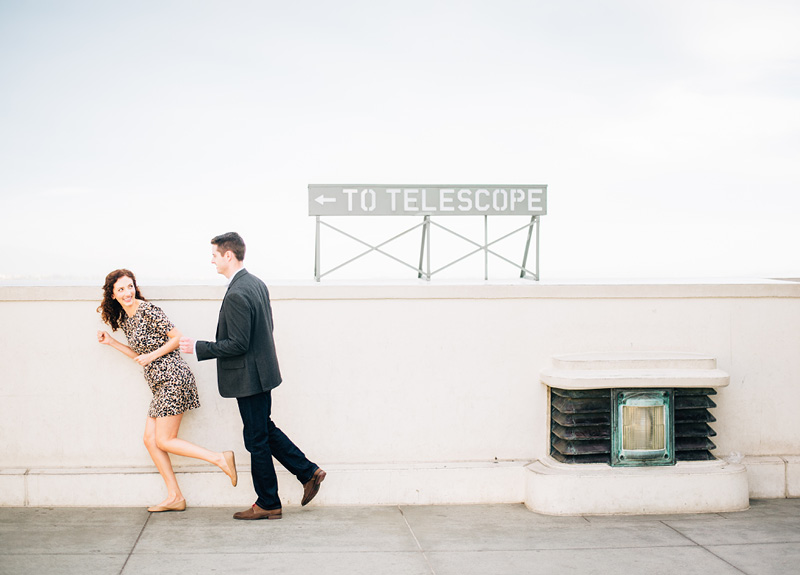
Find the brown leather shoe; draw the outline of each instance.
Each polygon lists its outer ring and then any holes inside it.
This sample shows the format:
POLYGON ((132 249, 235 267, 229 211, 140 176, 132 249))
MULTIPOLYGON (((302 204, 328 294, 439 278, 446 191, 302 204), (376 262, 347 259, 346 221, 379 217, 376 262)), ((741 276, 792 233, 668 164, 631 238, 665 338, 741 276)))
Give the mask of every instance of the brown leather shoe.
POLYGON ((281 508, 270 510, 261 509, 258 505, 253 504, 251 508, 244 511, 238 512, 233 515, 233 519, 244 520, 255 520, 266 519, 270 520, 277 519, 281 519, 282 515, 282 510, 281 508))
POLYGON ((302 507, 306 505, 315 497, 319 490, 321 482, 326 478, 326 472, 319 468, 317 468, 309 481, 304 484, 304 494, 301 503, 302 507))

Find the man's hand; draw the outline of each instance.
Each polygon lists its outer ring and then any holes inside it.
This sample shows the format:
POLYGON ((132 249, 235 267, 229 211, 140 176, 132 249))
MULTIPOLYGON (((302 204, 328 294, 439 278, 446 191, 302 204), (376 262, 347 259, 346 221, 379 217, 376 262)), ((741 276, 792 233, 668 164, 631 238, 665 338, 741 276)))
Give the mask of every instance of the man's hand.
POLYGON ((186 337, 180 337, 180 349, 182 353, 189 354, 194 354, 194 340, 190 338, 186 337))

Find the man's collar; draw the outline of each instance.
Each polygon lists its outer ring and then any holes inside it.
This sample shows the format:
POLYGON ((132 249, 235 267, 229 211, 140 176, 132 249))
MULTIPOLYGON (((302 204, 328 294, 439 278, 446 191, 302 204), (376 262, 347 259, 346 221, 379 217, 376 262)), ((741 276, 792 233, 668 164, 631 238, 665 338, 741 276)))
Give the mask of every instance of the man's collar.
POLYGON ((228 282, 228 286, 229 285, 238 277, 246 273, 246 268, 242 267, 232 276, 228 282))

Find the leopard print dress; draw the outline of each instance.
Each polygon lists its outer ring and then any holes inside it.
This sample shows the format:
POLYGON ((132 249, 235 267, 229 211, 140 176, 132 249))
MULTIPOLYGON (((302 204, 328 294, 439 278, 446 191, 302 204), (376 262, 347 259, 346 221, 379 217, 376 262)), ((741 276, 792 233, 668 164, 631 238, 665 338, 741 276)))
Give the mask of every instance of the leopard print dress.
MULTIPOLYGON (((194 375, 188 365, 180 355, 180 351, 176 349, 144 366, 144 376, 153 394, 153 398, 147 416, 155 418, 176 415, 200 407, 199 397, 194 375)), ((158 307, 146 301, 141 301, 135 314, 124 319, 120 325, 132 350, 140 355, 155 351, 169 340, 167 333, 175 327, 163 311, 158 307)))

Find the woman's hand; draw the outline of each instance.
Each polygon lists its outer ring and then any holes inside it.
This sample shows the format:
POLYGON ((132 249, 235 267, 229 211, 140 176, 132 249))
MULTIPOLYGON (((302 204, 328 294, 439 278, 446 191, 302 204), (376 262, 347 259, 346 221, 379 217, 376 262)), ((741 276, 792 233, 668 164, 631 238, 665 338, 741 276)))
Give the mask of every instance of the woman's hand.
POLYGON ((139 365, 144 366, 148 365, 156 358, 155 353, 151 352, 151 353, 139 355, 134 358, 134 359, 139 365))
POLYGON ((137 354, 128 346, 121 343, 115 339, 106 331, 99 330, 97 333, 97 337, 98 343, 109 346, 116 349, 130 358, 135 359, 137 358, 137 354))

